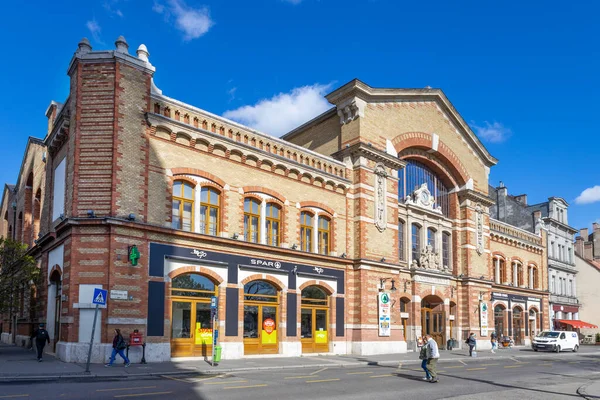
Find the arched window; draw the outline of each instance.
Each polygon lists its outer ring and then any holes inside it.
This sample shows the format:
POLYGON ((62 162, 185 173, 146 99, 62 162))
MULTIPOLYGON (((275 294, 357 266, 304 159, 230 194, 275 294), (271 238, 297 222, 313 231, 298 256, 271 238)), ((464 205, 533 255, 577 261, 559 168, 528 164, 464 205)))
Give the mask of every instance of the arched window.
POLYGON ((500 283, 502 283, 503 284, 507 282, 507 276, 506 263, 504 259, 503 258, 499 258, 499 269, 500 283))
POLYGON ((539 284, 539 276, 538 269, 536 266, 532 266, 532 273, 533 283, 532 281, 533 287, 531 288, 536 289, 540 289, 539 284))
POLYGON ((433 251, 437 251, 436 234, 436 230, 432 228, 427 228, 427 245, 432 247, 432 249, 433 251))
POLYGON ((321 287, 314 285, 309 286, 302 290, 301 295, 301 301, 302 305, 324 306, 328 306, 328 298, 327 294, 321 287))
POLYGON ((435 205, 440 206, 444 216, 449 216, 449 191, 445 184, 440 180, 434 172, 425 165, 417 161, 412 160, 408 160, 406 167, 399 172, 399 201, 404 202, 407 196, 413 193, 416 188, 420 187, 423 183, 427 183, 428 189, 435 200, 435 205))
POLYGON ((276 287, 272 284, 266 281, 259 280, 255 280, 248 283, 244 285, 244 299, 248 301, 256 301, 273 302, 277 302, 277 295, 278 291, 276 287))
POLYGON ((318 252, 321 254, 329 254, 330 246, 330 228, 331 226, 330 221, 327 217, 319 216, 318 237, 318 252))
POLYGON ((215 291, 216 287, 213 281, 205 276, 199 274, 190 274, 179 275, 171 280, 171 292, 172 296, 197 297, 209 298, 215 295, 215 291))
POLYGON ((301 250, 309 252, 312 251, 312 246, 313 224, 313 217, 310 213, 306 212, 301 212, 300 220, 301 250))
POLYGON ((266 221, 267 243, 269 245, 278 246, 280 242, 281 209, 277 204, 273 203, 268 203, 266 206, 266 221))
POLYGON ((518 263, 514 265, 517 269, 517 285, 520 287, 524 285, 524 269, 522 264, 518 263))
POLYGON ((218 227, 220 204, 220 194, 216 189, 209 187, 202 187, 201 190, 200 219, 200 233, 212 235, 218 235, 218 227))
POLYGON ((260 202, 253 198, 246 198, 244 201, 244 231, 245 239, 250 242, 258 243, 259 241, 260 234, 259 230, 260 226, 260 202))
POLYGON ((411 242, 412 256, 412 260, 418 260, 420 255, 421 248, 420 235, 421 230, 420 226, 414 223, 413 223, 411 227, 411 242))
POLYGON ((405 226, 404 222, 400 220, 398 223, 398 244, 399 260, 401 261, 405 261, 405 251, 404 226, 405 226))
POLYGON ((442 235, 442 262, 444 267, 447 268, 451 269, 451 258, 450 254, 451 244, 451 234, 447 232, 443 232, 442 235))
POLYGON ((498 337, 500 338, 504 333, 504 325, 505 307, 501 305, 496 305, 494 308, 494 321, 495 331, 498 337))
POLYGON ((192 231, 193 223, 194 195, 193 197, 194 189, 194 185, 186 181, 177 180, 173 184, 172 209, 172 228, 187 231, 192 231))

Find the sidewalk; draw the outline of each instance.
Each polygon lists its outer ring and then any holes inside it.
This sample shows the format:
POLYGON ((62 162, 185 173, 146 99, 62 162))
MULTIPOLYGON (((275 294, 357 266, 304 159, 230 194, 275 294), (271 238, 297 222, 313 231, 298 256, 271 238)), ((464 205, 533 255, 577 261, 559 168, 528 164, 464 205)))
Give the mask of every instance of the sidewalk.
MULTIPOLYGON (((118 357, 113 367, 107 368, 100 364, 90 364, 90 373, 86 373, 84 364, 66 363, 46 354, 42 363, 37 362, 35 352, 19 347, 4 344, 0 344, 0 382, 37 381, 140 378, 165 375, 172 376, 228 373, 237 371, 304 368, 345 367, 368 365, 391 366, 414 364, 421 364, 416 352, 367 356, 345 355, 320 355, 296 357, 275 357, 249 358, 237 360, 223 360, 216 367, 211 367, 210 362, 200 359, 144 364, 133 364, 126 369, 118 357)), ((468 357, 468 350, 442 351, 439 363, 482 360, 556 356, 555 353, 537 353, 528 348, 500 349, 496 354, 481 351, 476 359, 468 357)), ((576 355, 600 356, 600 349, 592 346, 580 348, 579 353, 565 352, 561 353, 561 357, 576 355)), ((594 387, 589 386, 589 393, 593 393, 594 387)))

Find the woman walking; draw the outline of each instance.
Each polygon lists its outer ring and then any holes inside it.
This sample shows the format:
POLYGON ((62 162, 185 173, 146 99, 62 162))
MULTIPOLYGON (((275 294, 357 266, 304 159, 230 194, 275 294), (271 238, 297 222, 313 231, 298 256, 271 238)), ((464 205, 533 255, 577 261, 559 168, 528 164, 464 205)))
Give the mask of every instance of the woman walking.
POLYGON ((431 380, 431 376, 427 368, 427 347, 426 343, 427 339, 423 336, 423 345, 421 346, 419 358, 420 359, 422 360, 421 368, 425 371, 426 375, 422 380, 429 381, 431 380))
POLYGON ((473 349, 475 348, 476 344, 476 338, 474 333, 471 333, 469 337, 466 342, 468 344, 469 348, 469 354, 472 358, 473 354, 473 349))
POLYGON ((115 336, 113 339, 113 346, 112 353, 110 358, 109 363, 105 364, 105 367, 111 367, 118 353, 121 356, 125 362, 125 367, 130 367, 130 362, 126 355, 125 355, 123 351, 127 346, 127 345, 121 333, 120 329, 116 328, 115 331, 115 336))

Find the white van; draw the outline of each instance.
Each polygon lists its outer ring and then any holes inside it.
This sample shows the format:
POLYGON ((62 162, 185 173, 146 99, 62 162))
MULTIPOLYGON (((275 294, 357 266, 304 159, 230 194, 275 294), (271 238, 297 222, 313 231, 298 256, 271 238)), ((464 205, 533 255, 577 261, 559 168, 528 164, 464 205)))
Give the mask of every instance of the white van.
POLYGON ((533 339, 531 347, 532 346, 533 351, 544 350, 559 352, 563 350, 570 350, 574 352, 577 352, 579 348, 579 340, 577 332, 569 331, 543 331, 533 339))

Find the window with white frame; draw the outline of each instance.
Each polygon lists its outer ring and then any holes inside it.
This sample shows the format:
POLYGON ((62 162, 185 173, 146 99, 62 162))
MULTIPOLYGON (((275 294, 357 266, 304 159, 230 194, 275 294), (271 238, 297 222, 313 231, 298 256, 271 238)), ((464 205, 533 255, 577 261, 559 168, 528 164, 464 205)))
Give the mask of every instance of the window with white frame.
POLYGON ((442 235, 442 262, 444 267, 449 267, 447 268, 451 269, 450 255, 451 243, 451 234, 447 232, 443 232, 442 235))

